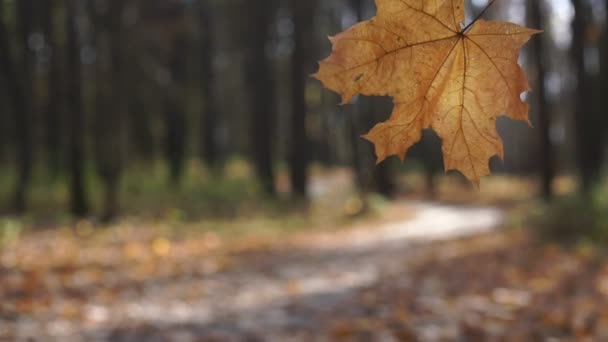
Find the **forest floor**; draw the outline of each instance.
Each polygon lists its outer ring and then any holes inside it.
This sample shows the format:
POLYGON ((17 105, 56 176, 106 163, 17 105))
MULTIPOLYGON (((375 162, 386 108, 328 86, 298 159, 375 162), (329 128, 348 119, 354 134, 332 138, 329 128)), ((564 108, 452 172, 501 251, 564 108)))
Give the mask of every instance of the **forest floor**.
POLYGON ((147 227, 134 227, 118 224, 100 233, 90 233, 90 227, 83 223, 74 230, 58 229, 33 232, 5 245, 0 251, 0 341, 384 341, 465 341, 608 340, 608 261, 600 251, 589 246, 570 249, 534 242, 520 229, 503 229, 505 210, 498 207, 437 204, 401 200, 388 206, 380 219, 363 220, 335 230, 297 231, 279 235, 242 234, 230 236, 207 232, 168 236, 147 227))

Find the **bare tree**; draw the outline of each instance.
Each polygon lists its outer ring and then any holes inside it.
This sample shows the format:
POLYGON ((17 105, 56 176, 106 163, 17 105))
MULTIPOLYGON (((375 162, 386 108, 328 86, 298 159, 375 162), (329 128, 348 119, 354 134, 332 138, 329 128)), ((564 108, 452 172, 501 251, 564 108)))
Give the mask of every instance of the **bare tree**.
POLYGON ((573 37, 572 42, 572 57, 576 70, 577 79, 576 110, 574 118, 577 140, 577 155, 579 163, 581 182, 582 193, 589 194, 599 178, 603 152, 601 119, 593 105, 593 87, 586 66, 585 60, 587 24, 590 20, 590 9, 586 1, 580 0, 571 0, 575 11, 575 15, 572 24, 573 37))
POLYGON ((169 66, 171 73, 171 82, 166 101, 165 106, 166 134, 165 139, 166 155, 169 162, 171 180, 174 185, 178 184, 182 177, 186 155, 186 135, 187 121, 184 105, 184 93, 187 74, 185 57, 187 54, 187 49, 188 39, 185 33, 179 32, 175 34, 173 41, 173 47, 170 54, 169 66))
POLYGON ((269 40, 269 33, 274 17, 275 9, 273 1, 265 0, 245 0, 246 4, 244 13, 248 22, 247 35, 248 49, 247 82, 251 104, 251 130, 250 134, 251 146, 255 169, 259 180, 265 193, 271 196, 275 194, 273 164, 274 160, 273 153, 274 122, 276 115, 276 97, 274 71, 274 67, 268 57, 266 48, 269 40))
POLYGON ((297 0, 291 0, 292 14, 294 22, 294 50, 292 54, 292 97, 291 140, 289 162, 291 180, 293 193, 300 197, 307 197, 307 170, 310 157, 309 153, 311 146, 308 136, 306 120, 308 108, 306 100, 306 86, 308 77, 313 71, 315 67, 314 59, 312 55, 314 30, 314 15, 316 8, 316 0, 301 1, 297 0))
MULTIPOLYGON (((553 148, 550 137, 551 121, 551 110, 547 98, 545 82, 546 78, 546 71, 547 59, 545 55, 546 48, 544 39, 544 35, 533 39, 533 49, 534 65, 536 72, 535 85, 536 103, 538 111, 538 123, 537 130, 539 134, 539 158, 538 162, 541 179, 541 192, 544 199, 548 202, 553 196, 552 182, 555 176, 555 172, 553 152, 553 148)), ((529 1, 529 18, 532 26, 536 28, 540 28, 544 27, 544 0, 529 1)))
POLYGON ((43 20, 43 26, 46 48, 48 52, 47 89, 47 105, 45 125, 45 137, 48 169, 52 176, 56 176, 60 170, 62 154, 62 128, 63 118, 62 114, 64 93, 63 94, 64 85, 62 81, 62 74, 61 57, 57 40, 58 31, 55 20, 58 1, 44 1, 42 6, 43 20))
POLYGON ((70 68, 69 76, 67 80, 68 132, 70 188, 71 211, 74 216, 83 216, 87 214, 89 208, 86 194, 84 165, 85 161, 85 115, 81 90, 82 88, 81 72, 82 66, 80 55, 81 48, 76 23, 79 11, 78 4, 80 4, 80 0, 65 0, 67 11, 65 18, 66 22, 68 64, 70 68))
POLYGON ((202 97, 201 126, 201 159, 205 161, 209 166, 213 167, 217 166, 219 155, 217 132, 218 111, 215 94, 215 77, 213 67, 213 63, 215 51, 214 46, 213 6, 210 0, 200 0, 200 36, 201 58, 201 93, 202 97))
POLYGON ((22 72, 16 77, 20 79, 20 85, 16 85, 23 92, 23 99, 16 101, 15 105, 22 109, 14 108, 15 113, 20 112, 20 118, 16 118, 17 132, 19 139, 18 170, 18 176, 13 201, 13 206, 16 212, 23 212, 26 208, 26 194, 32 171, 32 160, 33 156, 32 141, 32 103, 34 102, 32 90, 33 89, 32 68, 32 55, 29 46, 29 39, 32 32, 32 22, 33 4, 32 0, 18 1, 16 8, 17 10, 18 30, 20 35, 19 40, 20 53, 16 54, 21 57, 21 63, 13 63, 15 67, 19 68, 22 72))
MULTIPOLYGON (((357 101, 357 105, 352 114, 350 122, 350 138, 352 142, 353 167, 355 171, 357 186, 364 191, 374 191, 388 197, 394 196, 395 188, 390 161, 375 165, 373 158, 374 152, 370 143, 362 140, 361 135, 373 127, 374 123, 381 119, 377 115, 391 110, 382 99, 376 98, 372 99, 363 97, 359 97, 357 101)), ((350 4, 356 14, 357 20, 361 21, 365 19, 365 10, 370 1, 360 0, 350 0, 350 4)))

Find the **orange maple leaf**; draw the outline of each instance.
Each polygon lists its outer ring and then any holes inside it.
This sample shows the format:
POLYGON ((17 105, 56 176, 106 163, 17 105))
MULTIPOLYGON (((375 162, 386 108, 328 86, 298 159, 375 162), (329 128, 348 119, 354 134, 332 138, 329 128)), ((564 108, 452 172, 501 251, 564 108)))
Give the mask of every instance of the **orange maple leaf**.
POLYGON ((379 163, 391 155, 398 155, 403 159, 411 146, 420 140, 423 129, 433 128, 442 140, 442 148, 446 170, 459 170, 470 180, 478 184, 482 176, 489 175, 489 159, 496 155, 504 159, 503 143, 496 129, 496 120, 499 115, 506 115, 517 120, 528 120, 528 105, 521 100, 521 93, 530 90, 525 74, 518 64, 519 50, 535 34, 542 31, 528 29, 511 23, 476 20, 464 27, 464 0, 376 0, 378 14, 370 20, 358 24, 330 39, 333 45, 332 55, 320 63, 320 69, 314 76, 330 89, 342 94, 343 103, 348 103, 356 94, 390 96, 394 98, 394 110, 389 120, 374 127, 364 138, 374 143, 379 163))

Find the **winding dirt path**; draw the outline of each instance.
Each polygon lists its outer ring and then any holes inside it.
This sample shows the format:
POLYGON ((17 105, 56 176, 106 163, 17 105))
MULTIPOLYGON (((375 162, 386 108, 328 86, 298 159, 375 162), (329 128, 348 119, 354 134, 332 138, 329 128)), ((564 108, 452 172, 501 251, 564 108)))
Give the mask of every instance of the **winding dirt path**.
POLYGON ((497 209, 444 206, 426 203, 414 203, 415 216, 404 222, 391 223, 380 227, 352 231, 335 240, 331 238, 293 249, 242 256, 237 267, 201 279, 193 278, 164 285, 150 285, 143 294, 111 307, 91 307, 89 313, 104 323, 97 328, 72 331, 70 338, 84 337, 88 340, 138 341, 192 341, 207 340, 230 341, 252 340, 275 341, 307 340, 300 332, 310 335, 320 323, 319 319, 335 305, 351 296, 354 290, 373 284, 381 278, 403 271, 404 262, 423 252, 429 243, 460 238, 487 232, 499 226, 503 220, 503 213, 497 209), (203 285, 205 290, 199 298, 177 298, 166 294, 187 293, 203 285))

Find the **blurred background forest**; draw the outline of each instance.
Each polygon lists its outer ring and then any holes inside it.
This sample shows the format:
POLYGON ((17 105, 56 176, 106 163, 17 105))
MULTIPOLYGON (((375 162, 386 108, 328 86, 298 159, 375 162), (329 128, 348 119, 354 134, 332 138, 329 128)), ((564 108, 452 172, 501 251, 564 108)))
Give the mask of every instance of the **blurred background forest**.
MULTIPOLYGON (((430 132, 403 165, 393 160, 375 168, 372 148, 358 137, 390 114, 390 100, 360 98, 352 104, 340 108, 337 97, 308 76, 316 70, 316 62, 329 54, 328 36, 374 14, 374 1, 220 1, 155 0, 151 1, 62 1, 0 1, 1 86, 0 185, 3 212, 16 214, 65 211, 79 217, 91 214, 110 219, 122 209, 134 211, 143 199, 162 201, 164 195, 187 196, 180 201, 196 205, 199 213, 225 199, 228 207, 248 196, 301 199, 311 195, 310 175, 316 170, 342 168, 352 171, 355 186, 361 193, 376 192, 388 197, 409 189, 399 182, 399 175, 412 171, 427 175, 420 181, 431 194, 443 170, 438 139, 430 132)), ((493 162, 494 171, 538 180, 538 194, 550 199, 555 175, 578 175, 583 193, 591 190, 600 178, 605 146, 606 107, 603 84, 608 83, 608 36, 604 28, 606 5, 599 1, 498 1, 487 15, 545 29, 545 34, 528 45, 521 58, 535 91, 525 96, 532 105, 532 127, 503 120, 498 125, 506 143, 506 162, 493 162)), ((480 0, 471 2, 469 16, 488 4, 480 0)))
MULTIPOLYGON (((0 0, 0 340, 161 340, 283 340, 324 336, 329 340, 388 340, 423 341, 507 339, 536 340, 576 336, 608 341, 608 265, 603 247, 608 240, 608 188, 606 180, 608 109, 608 0, 496 0, 483 18, 510 21, 545 31, 525 46, 520 59, 534 91, 523 95, 531 105, 531 125, 502 118, 497 122, 505 144, 505 161, 492 160, 493 175, 474 188, 458 173, 444 174, 439 138, 429 131, 403 162, 395 158, 376 166, 372 145, 359 137, 391 113, 391 99, 361 97, 342 107, 338 97, 310 76, 330 51, 329 37, 375 14, 374 0, 0 0), (575 249, 561 248, 555 240, 575 245, 575 249), (532 236, 547 238, 537 245, 532 236)), ((488 0, 466 0, 469 21, 488 5, 488 0)))

